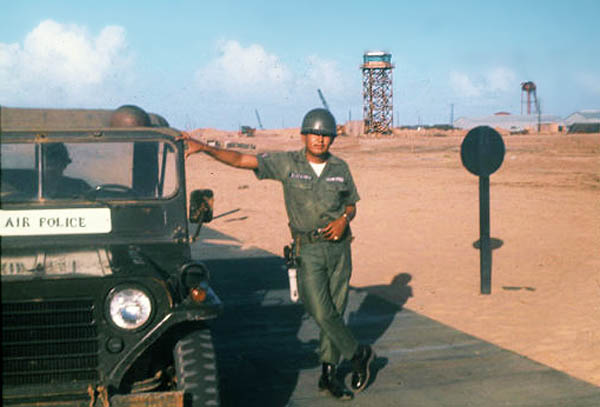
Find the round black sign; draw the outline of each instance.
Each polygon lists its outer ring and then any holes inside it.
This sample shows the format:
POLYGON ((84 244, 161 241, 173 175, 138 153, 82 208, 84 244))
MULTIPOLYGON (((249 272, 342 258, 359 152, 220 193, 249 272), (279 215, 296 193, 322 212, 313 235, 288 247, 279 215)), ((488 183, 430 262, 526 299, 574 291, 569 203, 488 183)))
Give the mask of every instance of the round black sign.
POLYGON ((469 172, 479 176, 488 176, 495 172, 501 165, 503 161, 505 152, 505 146, 502 137, 497 131, 490 127, 486 126, 479 126, 472 129, 468 132, 461 145, 461 159, 463 164, 469 172))

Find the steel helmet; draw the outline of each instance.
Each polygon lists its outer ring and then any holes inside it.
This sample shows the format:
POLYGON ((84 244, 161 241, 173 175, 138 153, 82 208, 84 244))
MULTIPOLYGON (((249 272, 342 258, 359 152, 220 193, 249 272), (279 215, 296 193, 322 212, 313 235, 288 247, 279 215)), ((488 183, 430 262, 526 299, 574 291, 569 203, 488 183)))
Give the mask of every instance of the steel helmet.
POLYGON ((45 159, 53 163, 57 163, 67 165, 72 162, 67 149, 65 145, 59 141, 55 143, 50 143, 44 146, 45 155, 45 159))
POLYGON ((322 108, 317 108, 308 112, 304 117, 301 129, 301 134, 315 134, 334 137, 337 135, 336 126, 336 122, 334 117, 329 110, 322 108))
POLYGON ((151 127, 169 127, 169 123, 168 122, 165 118, 160 115, 153 113, 149 113, 151 127))
POLYGON ((110 121, 110 127, 147 127, 151 126, 151 120, 149 115, 144 110, 137 106, 133 105, 123 105, 113 112, 110 121))

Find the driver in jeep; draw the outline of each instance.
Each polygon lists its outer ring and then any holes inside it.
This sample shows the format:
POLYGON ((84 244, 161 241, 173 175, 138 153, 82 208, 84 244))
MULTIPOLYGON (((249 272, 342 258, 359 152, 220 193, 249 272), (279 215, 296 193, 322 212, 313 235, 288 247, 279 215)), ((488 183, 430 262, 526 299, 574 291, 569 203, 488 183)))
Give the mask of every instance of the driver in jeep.
POLYGON ((44 146, 44 196, 50 198, 68 198, 78 196, 90 190, 91 186, 83 180, 64 176, 63 174, 68 165, 72 162, 67 149, 63 143, 50 143, 44 146))

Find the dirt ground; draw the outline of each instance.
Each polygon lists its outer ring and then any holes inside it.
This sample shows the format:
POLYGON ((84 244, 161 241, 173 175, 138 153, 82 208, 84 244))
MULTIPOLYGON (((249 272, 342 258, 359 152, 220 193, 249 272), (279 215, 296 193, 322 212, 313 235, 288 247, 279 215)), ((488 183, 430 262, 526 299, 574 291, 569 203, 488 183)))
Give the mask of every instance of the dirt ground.
MULTIPOLYGON (((428 317, 596 385, 600 384, 600 134, 551 134, 505 135, 506 153, 502 167, 490 177, 491 236, 496 244, 492 257, 492 294, 480 295, 479 252, 473 245, 479 238, 478 178, 467 172, 460 162, 460 146, 465 132, 398 132, 392 137, 337 137, 331 151, 349 162, 361 197, 356 218, 352 223, 354 271, 351 283, 355 286, 387 284, 399 273, 409 273, 413 295, 404 306, 428 317)), ((209 188, 215 190, 215 215, 224 214, 207 226, 232 238, 204 239, 200 254, 207 257, 229 256, 231 251, 213 249, 211 243, 239 248, 242 254, 263 251, 280 256, 282 247, 290 241, 280 184, 272 181, 258 181, 252 172, 230 168, 203 155, 188 158, 188 189, 209 188)), ((240 150, 247 152, 301 148, 298 129, 259 131, 254 138, 239 138, 236 134, 205 129, 193 131, 201 139, 252 144, 257 148, 240 150)))

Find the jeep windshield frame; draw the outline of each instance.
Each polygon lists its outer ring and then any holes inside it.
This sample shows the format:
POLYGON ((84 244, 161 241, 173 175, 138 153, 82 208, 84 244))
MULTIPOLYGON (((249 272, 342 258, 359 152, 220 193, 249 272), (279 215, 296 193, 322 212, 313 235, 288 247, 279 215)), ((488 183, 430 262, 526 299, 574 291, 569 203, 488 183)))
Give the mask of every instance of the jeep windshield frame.
POLYGON ((59 200, 137 200, 168 199, 175 195, 179 186, 175 155, 176 149, 172 140, 152 129, 135 132, 119 132, 115 131, 90 134, 85 132, 51 132, 42 134, 22 132, 2 133, 2 202, 37 202, 59 200))
MULTIPOLYGON (((56 245, 59 238, 61 244, 88 245, 97 244, 185 242, 188 231, 186 208, 185 168, 183 143, 177 140, 178 131, 168 128, 133 128, 124 129, 33 131, 1 131, 0 138, 2 149, 2 183, 0 205, 0 225, 4 248, 15 246, 22 247, 56 245), (93 230, 82 233, 61 232, 57 227, 54 231, 44 230, 38 235, 34 233, 23 234, 7 229, 7 225, 17 227, 19 220, 29 213, 34 214, 43 210, 83 210, 108 207, 109 229, 98 232, 93 230), (65 172, 62 178, 73 188, 86 189, 80 193, 60 196, 50 194, 47 165, 51 153, 65 157, 64 146, 73 150, 66 153, 67 160, 85 173, 65 172), (25 175, 34 190, 26 193, 14 192, 24 185, 10 185, 10 174, 20 176, 25 175), (28 164, 11 157, 11 149, 28 149, 28 164), (63 146, 51 152, 49 146, 63 146)), ((57 217, 56 225, 62 221, 57 217)))

